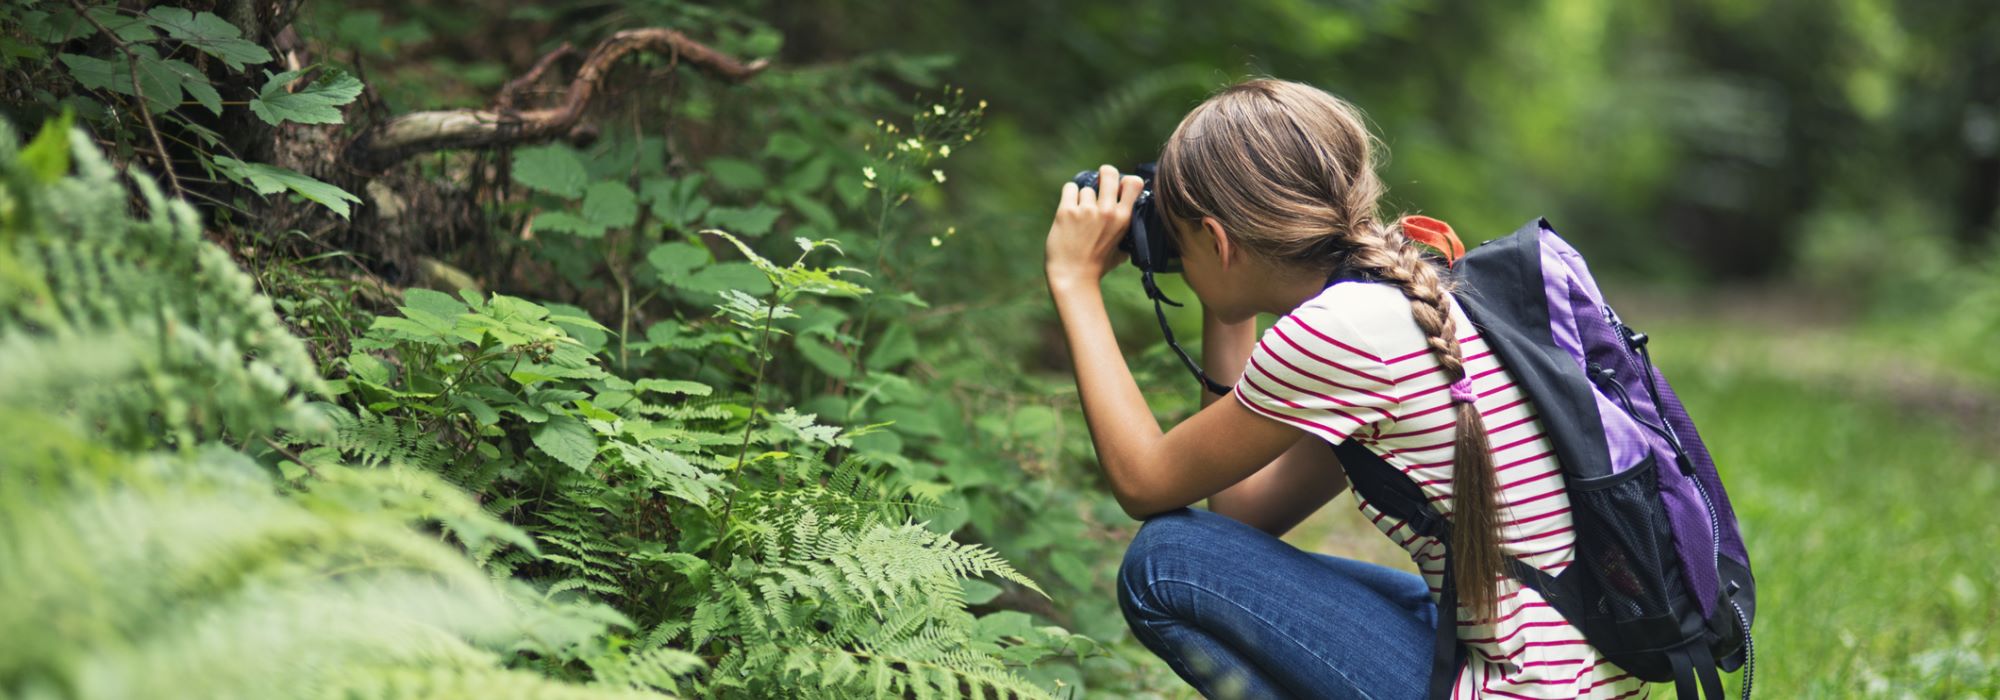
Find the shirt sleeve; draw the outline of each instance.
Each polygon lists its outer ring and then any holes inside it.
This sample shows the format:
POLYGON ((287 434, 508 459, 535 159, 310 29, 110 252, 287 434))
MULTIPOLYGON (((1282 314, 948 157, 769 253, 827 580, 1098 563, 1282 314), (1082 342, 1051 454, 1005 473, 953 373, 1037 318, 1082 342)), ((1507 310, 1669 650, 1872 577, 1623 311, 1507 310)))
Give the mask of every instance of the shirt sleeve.
POLYGON ((1303 307, 1281 318, 1261 336, 1231 394, 1255 413, 1291 424, 1336 444, 1379 423, 1394 423, 1398 401, 1385 364, 1353 329, 1322 307, 1303 307))

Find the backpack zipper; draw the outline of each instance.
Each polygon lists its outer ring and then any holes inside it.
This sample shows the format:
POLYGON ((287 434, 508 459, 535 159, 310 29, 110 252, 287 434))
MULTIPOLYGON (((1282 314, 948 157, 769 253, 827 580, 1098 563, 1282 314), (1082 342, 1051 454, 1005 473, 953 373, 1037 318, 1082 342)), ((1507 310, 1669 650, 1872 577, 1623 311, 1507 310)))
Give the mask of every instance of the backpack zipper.
POLYGON ((1731 598, 1728 603, 1734 611, 1737 624, 1743 638, 1745 654, 1745 661, 1741 693, 1743 700, 1749 700, 1754 682, 1755 654, 1754 645, 1746 616, 1738 603, 1731 598))
MULTIPOLYGON (((1704 508, 1710 527, 1712 560, 1719 587, 1721 583, 1720 566, 1720 532, 1719 515, 1705 486, 1693 469, 1692 462, 1671 423, 1662 415, 1659 426, 1655 426, 1638 417, 1622 384, 1615 379, 1615 371, 1590 362, 1590 368, 1610 381, 1632 420, 1663 434, 1673 448, 1683 473, 1692 482, 1704 508)), ((1652 363, 1646 345, 1646 337, 1623 324, 1608 304, 1598 304, 1599 311, 1621 338, 1620 349, 1628 360, 1640 364, 1646 371, 1646 387, 1657 413, 1662 410, 1652 363)), ((1746 620, 1735 600, 1724 597, 1734 611, 1745 638, 1746 660, 1753 654, 1746 620)), ((1754 667, 1746 661, 1744 692, 1747 699, 1754 667)))

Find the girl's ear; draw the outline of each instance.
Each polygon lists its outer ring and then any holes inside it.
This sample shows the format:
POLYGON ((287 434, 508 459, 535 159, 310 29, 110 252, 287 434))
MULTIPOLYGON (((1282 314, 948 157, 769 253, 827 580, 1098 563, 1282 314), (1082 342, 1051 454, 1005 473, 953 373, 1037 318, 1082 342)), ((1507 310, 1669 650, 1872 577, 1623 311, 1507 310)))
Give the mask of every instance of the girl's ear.
POLYGON ((1204 237, 1215 252, 1218 260, 1223 269, 1228 269, 1231 259, 1232 246, 1226 231, 1214 217, 1203 217, 1201 223, 1208 235, 1204 237))

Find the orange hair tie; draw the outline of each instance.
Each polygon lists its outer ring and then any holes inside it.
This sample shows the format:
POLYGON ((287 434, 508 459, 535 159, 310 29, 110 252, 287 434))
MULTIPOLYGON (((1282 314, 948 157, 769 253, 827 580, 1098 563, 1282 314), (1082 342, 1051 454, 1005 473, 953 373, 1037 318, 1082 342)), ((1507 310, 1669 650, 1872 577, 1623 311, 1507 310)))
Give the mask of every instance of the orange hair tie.
POLYGON ((1409 215, 1401 218, 1399 224, 1407 238, 1431 247, 1443 255, 1449 265, 1464 255, 1464 247, 1450 226, 1444 222, 1430 217, 1419 215, 1409 215))

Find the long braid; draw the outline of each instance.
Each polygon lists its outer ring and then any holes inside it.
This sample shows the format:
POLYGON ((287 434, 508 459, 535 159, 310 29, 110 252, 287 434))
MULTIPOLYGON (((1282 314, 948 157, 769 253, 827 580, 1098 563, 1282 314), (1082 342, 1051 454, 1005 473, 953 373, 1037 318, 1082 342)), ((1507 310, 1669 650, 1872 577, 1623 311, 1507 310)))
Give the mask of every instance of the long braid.
MULTIPOLYGON (((1503 556, 1498 543, 1497 486, 1484 419, 1472 401, 1456 403, 1456 439, 1453 459, 1450 551, 1454 578, 1458 581, 1461 603, 1476 618, 1492 617, 1496 601, 1493 582, 1501 573, 1503 556)), ((1368 221, 1345 238, 1350 245, 1349 266, 1370 271, 1385 282, 1395 284, 1409 300, 1413 317, 1449 383, 1456 383, 1467 376, 1456 324, 1450 312, 1448 289, 1435 267, 1399 230, 1368 221)))

